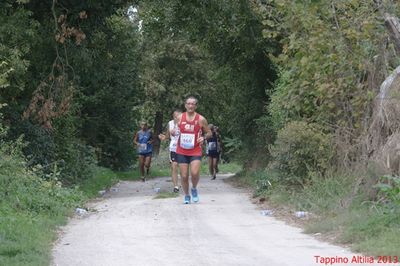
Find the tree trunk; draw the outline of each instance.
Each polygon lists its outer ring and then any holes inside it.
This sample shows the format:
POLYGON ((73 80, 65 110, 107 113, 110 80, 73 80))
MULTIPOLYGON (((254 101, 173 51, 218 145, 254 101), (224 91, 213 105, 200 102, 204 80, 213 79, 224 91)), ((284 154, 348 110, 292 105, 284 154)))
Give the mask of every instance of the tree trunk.
POLYGON ((157 111, 155 115, 154 124, 154 128, 153 132, 154 136, 153 137, 154 140, 153 145, 153 154, 154 156, 158 156, 160 151, 160 141, 158 137, 158 136, 162 131, 163 125, 162 127, 163 118, 163 114, 161 111, 157 111))
POLYGON ((398 18, 387 13, 385 13, 384 16, 385 20, 385 24, 388 29, 390 33, 391 39, 393 40, 397 52, 400 53, 400 25, 399 20, 398 18))

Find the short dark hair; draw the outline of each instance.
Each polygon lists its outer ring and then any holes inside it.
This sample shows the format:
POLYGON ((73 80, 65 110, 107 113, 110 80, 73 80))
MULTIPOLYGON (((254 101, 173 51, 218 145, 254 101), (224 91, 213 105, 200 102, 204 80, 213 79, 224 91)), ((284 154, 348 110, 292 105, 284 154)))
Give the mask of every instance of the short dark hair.
POLYGON ((187 101, 189 99, 194 99, 196 102, 197 105, 198 101, 197 97, 193 96, 194 95, 190 95, 186 97, 184 103, 185 101, 185 105, 187 101))

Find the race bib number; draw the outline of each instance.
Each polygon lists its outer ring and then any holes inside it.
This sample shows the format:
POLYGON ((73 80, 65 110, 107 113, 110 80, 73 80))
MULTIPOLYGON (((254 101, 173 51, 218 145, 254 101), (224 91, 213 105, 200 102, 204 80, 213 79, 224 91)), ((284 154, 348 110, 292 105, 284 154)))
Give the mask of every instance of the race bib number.
POLYGON ((195 136, 194 134, 190 134, 182 133, 180 136, 180 147, 184 149, 192 149, 194 148, 195 140, 195 136))
POLYGON ((141 152, 146 152, 147 150, 147 144, 145 143, 140 143, 138 146, 138 151, 141 152))
POLYGON ((208 145, 208 150, 211 151, 215 151, 217 148, 216 142, 209 142, 208 145))

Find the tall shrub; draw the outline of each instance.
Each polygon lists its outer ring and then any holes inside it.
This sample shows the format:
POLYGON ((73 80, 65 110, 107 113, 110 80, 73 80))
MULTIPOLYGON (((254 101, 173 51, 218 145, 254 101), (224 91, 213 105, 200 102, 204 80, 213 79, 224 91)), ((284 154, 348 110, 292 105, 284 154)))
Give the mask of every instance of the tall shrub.
POLYGON ((274 160, 269 167, 280 172, 281 179, 286 183, 290 185, 299 185, 304 186, 310 181, 309 176, 309 172, 315 172, 323 174, 328 168, 333 154, 331 135, 323 132, 317 124, 303 122, 301 121, 294 121, 287 124, 285 127, 278 131, 276 142, 271 147, 271 153, 274 160))

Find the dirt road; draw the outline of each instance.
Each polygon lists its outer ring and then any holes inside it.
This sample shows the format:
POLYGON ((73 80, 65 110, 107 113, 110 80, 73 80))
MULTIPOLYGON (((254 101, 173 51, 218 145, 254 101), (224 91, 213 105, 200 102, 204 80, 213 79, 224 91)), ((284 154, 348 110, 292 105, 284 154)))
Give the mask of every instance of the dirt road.
MULTIPOLYGON (((111 192, 98 202, 92 203, 90 207, 96 210, 83 217, 74 217, 63 229, 53 251, 53 264, 59 266, 96 265, 158 265, 266 265, 270 266, 317 265, 326 265, 320 259, 326 257, 347 258, 351 260, 354 254, 342 248, 320 242, 310 236, 301 233, 300 229, 290 226, 269 216, 263 216, 254 204, 250 202, 248 193, 232 187, 221 180, 227 176, 222 176, 213 182, 205 177, 201 179, 199 187, 200 202, 196 204, 184 205, 182 195, 176 198, 154 199, 157 193, 154 188, 160 187, 162 191, 170 191, 172 186, 167 178, 156 178, 145 183, 122 181, 117 186, 118 190, 111 192)), ((337 263, 333 265, 350 265, 337 263)))

